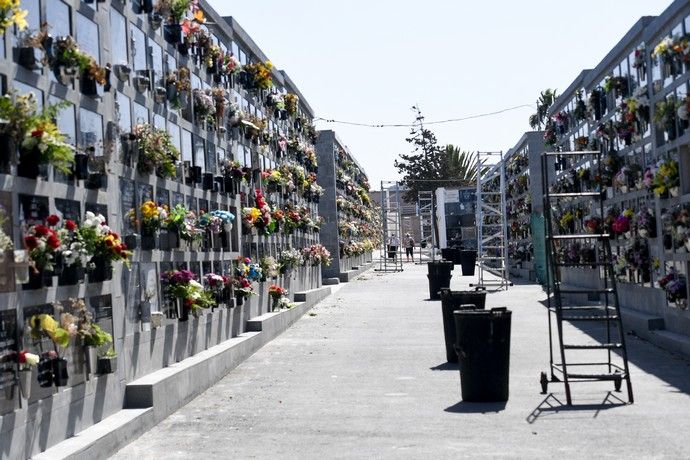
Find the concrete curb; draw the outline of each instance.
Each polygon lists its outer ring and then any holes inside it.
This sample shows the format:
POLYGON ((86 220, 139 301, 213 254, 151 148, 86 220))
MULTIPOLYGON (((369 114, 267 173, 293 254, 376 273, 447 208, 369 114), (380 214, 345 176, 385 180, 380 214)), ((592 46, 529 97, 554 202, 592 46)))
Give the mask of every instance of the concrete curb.
POLYGON ((344 272, 339 273, 339 280, 343 283, 348 282, 355 278, 369 269, 373 268, 373 263, 367 263, 356 269, 351 270, 344 272))
POLYGON ((323 287, 295 294, 295 299, 302 301, 292 309, 265 314, 248 321, 248 331, 188 358, 126 384, 124 409, 41 453, 31 458, 46 460, 62 459, 79 460, 105 459, 137 438, 174 412, 208 389, 264 345, 281 334, 316 304, 331 294, 331 287, 323 287))

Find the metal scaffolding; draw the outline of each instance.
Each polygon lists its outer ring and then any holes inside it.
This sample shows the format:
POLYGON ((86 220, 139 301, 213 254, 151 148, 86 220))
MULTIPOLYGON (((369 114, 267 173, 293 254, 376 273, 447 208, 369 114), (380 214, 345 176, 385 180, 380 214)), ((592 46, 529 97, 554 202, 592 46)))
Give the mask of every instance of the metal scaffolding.
POLYGON ((436 245, 433 222, 434 218, 433 205, 434 196, 433 191, 418 191, 418 202, 417 211, 420 223, 420 244, 418 264, 426 263, 427 261, 423 259, 423 245, 429 250, 431 260, 433 257, 433 249, 436 245))
POLYGON ((477 167, 477 190, 476 197, 477 201, 476 216, 478 252, 477 250, 478 280, 477 286, 486 287, 507 288, 512 284, 509 280, 507 261, 507 224, 505 194, 505 167, 502 152, 477 152, 478 156, 477 167), (486 273, 494 275, 497 279, 485 277, 486 273))
POLYGON ((401 221, 401 187, 397 181, 381 181, 382 242, 381 253, 379 260, 379 268, 375 271, 392 272, 403 271, 403 264, 400 251, 401 251, 403 243, 401 221), (398 240, 397 250, 393 251, 389 251, 388 243, 391 235, 395 235, 398 240))

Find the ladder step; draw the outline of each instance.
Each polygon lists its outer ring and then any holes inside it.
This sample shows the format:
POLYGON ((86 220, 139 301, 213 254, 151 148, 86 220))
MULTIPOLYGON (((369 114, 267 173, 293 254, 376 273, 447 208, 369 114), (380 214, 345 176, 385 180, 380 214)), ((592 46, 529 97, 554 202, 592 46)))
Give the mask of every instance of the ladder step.
POLYGON ((558 291, 562 294, 598 294, 596 293, 603 294, 610 294, 614 293, 614 288, 603 288, 601 289, 561 289, 558 291))
POLYGON ((542 155, 548 156, 546 157, 553 156, 586 156, 597 155, 601 153, 600 151, 569 151, 565 152, 546 152, 542 155))
POLYGON ((603 233, 593 234, 586 233, 584 234, 580 234, 558 235, 551 235, 546 237, 547 239, 558 240, 585 239, 607 239, 611 236, 607 233, 603 233))
POLYGON ((618 372, 620 373, 611 373, 593 374, 567 373, 567 377, 570 379, 578 379, 601 380, 603 381, 610 380, 627 379, 627 374, 618 372))
MULTIPOLYGON (((595 305, 590 306, 564 306, 560 307, 560 311, 599 311, 603 312, 607 310, 607 309, 611 311, 615 311, 615 307, 611 306, 595 305)), ((555 311, 557 308, 552 309, 555 311)))
POLYGON ((564 192, 562 193, 550 193, 547 197, 557 197, 555 198, 562 197, 593 197, 602 196, 604 192, 564 192))
POLYGON ((620 316, 614 315, 605 316, 595 315, 583 315, 581 316, 574 316, 562 317, 562 320, 567 321, 601 321, 618 320, 620 316))
POLYGON ((557 263, 553 264, 556 266, 563 267, 571 267, 594 266, 607 266, 611 264, 611 262, 605 261, 600 261, 598 262, 575 262, 561 263, 557 263))
POLYGON ((618 349, 622 348, 622 343, 601 343, 599 344, 564 344, 563 347, 564 349, 581 350, 586 350, 607 349, 618 349))

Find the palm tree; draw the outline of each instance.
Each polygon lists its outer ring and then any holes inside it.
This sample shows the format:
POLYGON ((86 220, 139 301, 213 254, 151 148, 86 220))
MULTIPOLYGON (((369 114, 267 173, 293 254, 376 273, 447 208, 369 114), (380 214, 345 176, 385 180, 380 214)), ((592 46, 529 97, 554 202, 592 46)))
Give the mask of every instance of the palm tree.
POLYGON ((462 186, 475 185, 477 177, 477 168, 478 156, 474 153, 463 151, 458 147, 448 143, 445 148, 445 160, 448 173, 445 176, 452 180, 456 186, 462 186))
POLYGON ((540 129, 547 116, 549 107, 554 103, 557 96, 556 91, 549 88, 541 92, 539 99, 537 101, 537 113, 533 114, 529 117, 529 123, 531 128, 535 130, 540 129))

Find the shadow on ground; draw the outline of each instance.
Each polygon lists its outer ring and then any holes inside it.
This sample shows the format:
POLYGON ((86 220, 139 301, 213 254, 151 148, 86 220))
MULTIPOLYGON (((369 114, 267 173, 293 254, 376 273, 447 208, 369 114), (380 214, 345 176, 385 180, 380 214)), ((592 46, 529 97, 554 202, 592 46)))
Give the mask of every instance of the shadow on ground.
POLYGON ((471 402, 461 401, 445 409, 445 412, 456 413, 478 413, 499 412, 505 409, 507 402, 471 402))
POLYGON ((551 393, 547 395, 545 399, 527 416, 526 421, 531 424, 535 423, 539 418, 548 415, 563 413, 580 412, 585 412, 590 411, 592 414, 592 418, 596 418, 601 411, 626 406, 627 403, 609 391, 602 402, 568 405, 566 404, 551 393))

